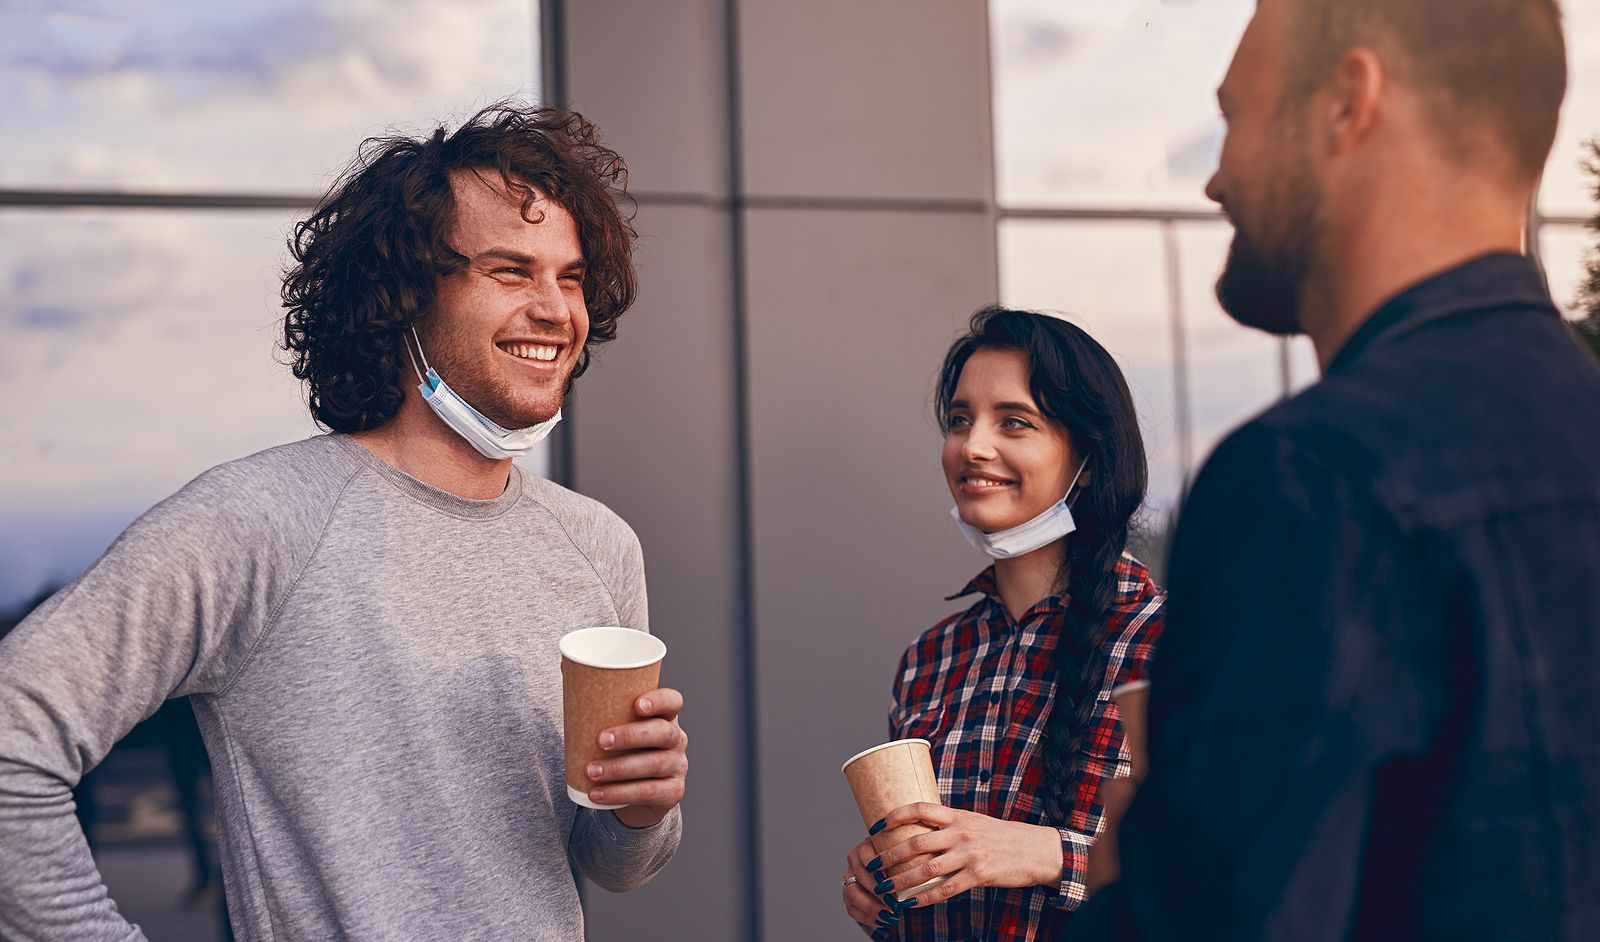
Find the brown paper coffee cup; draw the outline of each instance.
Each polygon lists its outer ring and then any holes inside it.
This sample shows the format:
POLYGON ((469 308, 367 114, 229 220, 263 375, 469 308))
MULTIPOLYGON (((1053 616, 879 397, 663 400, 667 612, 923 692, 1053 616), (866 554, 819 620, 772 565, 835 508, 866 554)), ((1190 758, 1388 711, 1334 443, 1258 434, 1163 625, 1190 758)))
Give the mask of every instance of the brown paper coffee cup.
POLYGON ((1117 686, 1110 694, 1119 709, 1135 781, 1143 781, 1148 771, 1148 753, 1147 749, 1149 681, 1137 681, 1117 686))
MULTIPOLYGON (((864 826, 869 827, 895 809, 916 802, 942 804, 931 760, 931 745, 926 739, 905 739, 882 744, 863 751, 845 762, 842 768, 857 802, 864 826)), ((901 827, 882 831, 869 839, 879 854, 913 837, 934 830, 918 822, 901 827)), ((931 859, 932 855, 922 855, 904 862, 887 872, 887 877, 894 878, 931 859)), ((909 889, 896 889, 896 896, 902 899, 912 897, 942 882, 946 877, 941 876, 909 889)))
POLYGON ((597 739, 602 730, 639 720, 635 707, 637 698, 659 686, 660 667, 666 651, 663 641, 643 631, 619 627, 593 627, 567 633, 558 644, 562 658, 565 773, 568 795, 577 804, 594 809, 611 810, 625 806, 597 804, 587 794, 596 784, 585 774, 588 763, 626 753, 602 750, 597 739))

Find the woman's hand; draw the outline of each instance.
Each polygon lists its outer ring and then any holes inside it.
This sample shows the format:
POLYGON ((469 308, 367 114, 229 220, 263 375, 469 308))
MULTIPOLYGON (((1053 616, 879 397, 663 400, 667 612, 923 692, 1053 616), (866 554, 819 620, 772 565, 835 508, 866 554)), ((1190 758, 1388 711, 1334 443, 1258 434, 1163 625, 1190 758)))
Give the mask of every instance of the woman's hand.
POLYGON ((948 877, 941 884, 915 896, 915 908, 941 902, 979 886, 1014 888, 1038 885, 1054 886, 1060 883, 1063 866, 1061 834, 1054 828, 1009 821, 929 803, 916 803, 894 810, 884 820, 884 830, 919 822, 936 830, 909 838, 866 865, 868 870, 890 871, 911 858, 931 854, 933 858, 894 878, 892 890, 899 898, 902 890, 916 887, 938 876, 948 877))
POLYGON ((867 867, 877 853, 868 839, 853 848, 847 856, 843 895, 846 912, 854 921, 873 932, 873 939, 885 939, 900 919, 898 907, 891 906, 874 893, 874 889, 884 878, 881 870, 874 872, 867 867))

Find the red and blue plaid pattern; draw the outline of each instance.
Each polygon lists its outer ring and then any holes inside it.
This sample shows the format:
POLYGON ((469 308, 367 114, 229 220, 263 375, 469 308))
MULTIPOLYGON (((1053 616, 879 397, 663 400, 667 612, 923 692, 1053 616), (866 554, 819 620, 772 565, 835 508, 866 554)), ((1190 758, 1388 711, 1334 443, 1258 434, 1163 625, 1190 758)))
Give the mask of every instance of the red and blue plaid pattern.
POLYGON ((1104 642, 1108 664, 1092 720, 1074 803, 1065 821, 1047 820, 1040 745, 1057 686, 1052 656, 1066 623, 1068 599, 1061 594, 1045 598, 1018 619, 1011 618, 998 594, 992 566, 951 599, 977 593, 981 596, 970 608, 945 620, 922 635, 902 656, 889 721, 892 738, 929 738, 941 796, 948 806, 1010 820, 1056 827, 1062 835, 1063 865, 1060 886, 1019 889, 980 888, 939 905, 905 912, 899 938, 924 942, 1054 939, 1074 909, 1086 898, 1087 849, 1104 825, 1099 793, 1103 781, 1132 774, 1111 688, 1144 677, 1164 621, 1165 597, 1142 564, 1125 552, 1117 566, 1117 592, 1104 642))

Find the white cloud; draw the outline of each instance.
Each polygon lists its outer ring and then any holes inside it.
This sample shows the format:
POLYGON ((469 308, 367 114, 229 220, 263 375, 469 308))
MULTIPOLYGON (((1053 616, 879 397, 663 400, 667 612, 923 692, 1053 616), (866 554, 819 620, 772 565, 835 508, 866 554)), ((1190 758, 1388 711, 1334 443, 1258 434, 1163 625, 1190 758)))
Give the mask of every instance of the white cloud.
POLYGON ((0 185, 107 186, 184 190, 205 189, 316 192, 351 155, 362 138, 394 126, 425 127, 459 118, 497 97, 536 93, 534 5, 523 0, 356 0, 330 5, 303 0, 253 0, 217 5, 195 3, 83 4, 64 13, 28 6, 0 11, 0 91, 9 104, 0 115, 0 138, 30 143, 0 153, 0 185))
POLYGON ((275 361, 278 316, 275 294, 286 220, 277 214, 128 211, 115 213, 10 211, 0 216, 0 325, 0 369, 14 389, 27 390, 28 408, 0 411, 0 437, 17 460, 7 463, 0 513, 44 506, 113 507, 148 504, 212 464, 312 432, 293 376, 275 361))
POLYGON ((1253 0, 1203 0, 1182 4, 1137 0, 1066 4, 1051 0, 995 0, 991 7, 994 34, 998 189, 1003 203, 1162 206, 1204 205, 1202 186, 1214 167, 1218 139, 1214 94, 1254 5, 1253 0))

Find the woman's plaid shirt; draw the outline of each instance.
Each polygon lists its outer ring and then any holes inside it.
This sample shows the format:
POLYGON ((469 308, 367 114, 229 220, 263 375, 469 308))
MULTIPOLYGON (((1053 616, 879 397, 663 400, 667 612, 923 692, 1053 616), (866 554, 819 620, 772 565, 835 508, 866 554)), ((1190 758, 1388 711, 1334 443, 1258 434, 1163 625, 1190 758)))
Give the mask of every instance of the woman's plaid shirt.
POLYGON ((1046 820, 1040 745, 1056 688, 1053 654, 1066 621, 1067 597, 1058 594, 1042 600, 1019 619, 1012 619, 998 594, 992 566, 951 599, 979 593, 976 603, 924 633, 903 655, 895 684, 890 726, 892 738, 929 738, 941 796, 947 805, 1003 819, 1057 827, 1062 837, 1063 867, 1059 886, 1018 889, 980 888, 943 904, 906 912, 899 937, 920 942, 1054 939, 1070 914, 1085 898, 1088 847, 1104 825, 1099 793, 1103 780, 1131 775, 1117 709, 1108 696, 1113 686, 1144 678, 1164 620, 1165 597, 1142 564, 1125 552, 1117 566, 1117 592, 1104 642, 1109 663, 1093 715, 1074 805, 1065 821, 1046 820))

